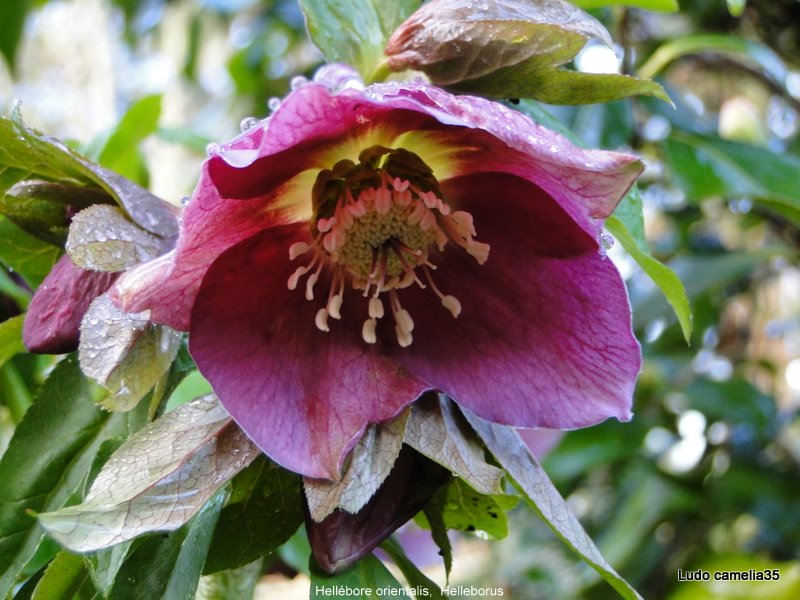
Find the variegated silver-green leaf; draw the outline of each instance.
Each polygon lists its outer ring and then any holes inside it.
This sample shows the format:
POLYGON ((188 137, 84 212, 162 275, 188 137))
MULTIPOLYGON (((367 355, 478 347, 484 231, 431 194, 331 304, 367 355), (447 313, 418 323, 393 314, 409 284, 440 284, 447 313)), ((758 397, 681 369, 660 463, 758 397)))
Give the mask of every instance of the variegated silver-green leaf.
POLYGON ((166 326, 152 323, 149 319, 149 311, 138 313, 125 313, 104 294, 93 301, 82 321, 79 349, 80 365, 85 374, 95 379, 110 390, 111 395, 100 402, 108 410, 120 411, 129 410, 137 404, 168 370, 180 347, 182 334, 166 326))
POLYGON ((190 402, 165 415, 129 438, 111 457, 101 470, 82 504, 39 515, 40 521, 51 536, 70 550, 85 552, 102 549, 151 531, 171 531, 186 523, 220 487, 259 455, 259 450, 232 421, 214 396, 209 395, 190 402))
POLYGON ((81 211, 72 219, 66 244, 66 249, 74 263, 81 268, 98 271, 115 272, 125 270, 143 262, 149 261, 169 250, 170 243, 159 237, 146 231, 127 218, 119 208, 105 204, 96 204, 81 211))
POLYGON ((410 411, 404 411, 401 415, 386 423, 370 425, 362 437, 350 453, 349 462, 341 479, 337 483, 319 479, 304 478, 304 488, 310 514, 315 521, 320 522, 338 508, 352 514, 357 513, 372 498, 391 471, 402 447, 405 429, 410 411))
POLYGON ((406 428, 404 441, 423 455, 449 469, 464 480, 477 491, 484 494, 495 494, 502 493, 501 483, 503 471, 487 463, 484 456, 484 449, 474 434, 455 410, 451 402, 446 396, 439 394, 434 397, 428 396, 413 404, 411 412, 406 428))

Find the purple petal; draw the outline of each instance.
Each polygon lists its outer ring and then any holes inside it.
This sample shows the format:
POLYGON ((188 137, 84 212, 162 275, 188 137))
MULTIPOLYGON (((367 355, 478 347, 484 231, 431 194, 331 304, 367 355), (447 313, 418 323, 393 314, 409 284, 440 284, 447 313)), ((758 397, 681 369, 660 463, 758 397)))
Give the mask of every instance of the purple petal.
MULTIPOLYGON (((271 458, 288 469, 310 477, 338 479, 343 458, 370 423, 391 419, 429 387, 361 340, 361 323, 367 311, 359 294, 349 294, 342 311, 343 323, 332 321, 330 334, 321 333, 313 324, 320 303, 307 301, 300 290, 290 291, 285 283, 298 264, 288 261, 288 248, 292 242, 309 238, 305 226, 289 225, 268 230, 243 242, 221 255, 209 270, 200 289, 192 312, 190 351, 227 410, 245 432, 271 458)), ((327 289, 317 289, 317 295, 327 294, 327 289)))
POLYGON ((489 259, 482 267, 460 250, 448 249, 435 262, 439 267, 433 278, 443 291, 460 299, 463 311, 455 321, 439 306, 431 303, 428 291, 409 289, 399 297, 415 321, 413 345, 403 351, 387 342, 385 350, 402 366, 489 421, 524 427, 543 427, 567 429, 591 425, 612 416, 625 420, 630 419, 632 391, 641 365, 639 346, 631 330, 630 310, 625 287, 614 265, 596 252, 568 252, 585 244, 585 237, 574 235, 574 227, 548 217, 539 207, 551 201, 546 194, 518 178, 498 174, 465 177, 449 192, 459 196, 459 205, 473 214, 480 240, 491 244, 489 259), (552 252, 542 253, 542 238, 552 243, 563 237, 552 252), (502 202, 487 202, 486 197, 502 198, 502 202))
POLYGON ((78 345, 80 324, 82 318, 92 301, 110 287, 119 274, 84 270, 75 266, 66 254, 59 259, 32 298, 23 326, 23 341, 28 351, 36 353, 59 354, 74 351, 78 345))

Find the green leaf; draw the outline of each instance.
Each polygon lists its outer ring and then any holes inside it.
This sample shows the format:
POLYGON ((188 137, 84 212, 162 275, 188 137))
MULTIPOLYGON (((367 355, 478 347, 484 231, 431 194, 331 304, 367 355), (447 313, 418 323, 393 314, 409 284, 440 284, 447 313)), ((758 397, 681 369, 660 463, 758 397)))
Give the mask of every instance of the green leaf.
POLYGON ((10 269, 20 274, 32 288, 38 287, 62 253, 62 248, 43 242, 24 231, 4 217, 0 216, 0 261, 10 269))
POLYGON ((32 600, 71 600, 86 580, 88 573, 82 557, 62 550, 47 567, 42 578, 38 582, 32 595, 32 600))
POLYGON ((113 411, 124 411, 132 409, 159 381, 168 370, 180 348, 182 335, 168 326, 151 323, 147 312, 139 313, 126 313, 104 294, 94 300, 87 311, 82 322, 79 349, 81 367, 85 374, 93 378, 110 390, 111 394, 100 402, 103 407, 113 411))
POLYGON ((0 323, 0 368, 13 356, 25 350, 22 340, 22 330, 25 315, 18 315, 0 323))
POLYGON ((45 242, 59 246, 63 245, 68 232, 67 211, 67 204, 50 201, 37 195, 37 186, 22 184, 13 187, 5 194, 0 194, 0 212, 26 232, 45 242))
POLYGON ((349 2, 342 2, 338 0, 299 0, 306 18, 306 22, 311 38, 330 62, 343 62, 354 66, 365 79, 370 79, 383 60, 383 52, 388 38, 398 25, 415 10, 418 4, 415 0, 395 0, 388 2, 381 0, 353 0, 349 2))
POLYGON ((137 415, 113 415, 97 408, 94 401, 95 389, 82 374, 75 357, 71 356, 58 364, 40 389, 32 405, 18 426, 0 463, 0 529, 0 597, 5 597, 20 573, 39 547, 43 531, 29 511, 38 512, 56 510, 80 488, 81 482, 91 467, 95 454, 104 440, 125 434, 134 426, 137 415))
POLYGON ((0 50, 8 65, 10 71, 14 71, 16 51, 22 35, 27 14, 30 9, 32 4, 31 0, 17 0, 13 1, 0 2, 0 50))
POLYGON ((146 168, 139 147, 142 141, 151 135, 157 132, 159 119, 161 114, 161 95, 150 95, 139 100, 132 105, 111 133, 99 154, 99 163, 105 167, 114 171, 127 178, 147 186, 146 168))
POLYGON ((243 566, 263 556, 267 556, 283 545, 295 532, 303 521, 302 490, 299 477, 262 457, 257 460, 234 480, 231 501, 223 510, 218 523, 203 573, 213 573, 243 566))
POLYGON ((225 500, 225 494, 221 491, 214 496, 190 522, 167 536, 152 536, 143 540, 129 554, 121 568, 109 595, 109 600, 193 600, 214 529, 225 500))
POLYGON ((200 580, 196 596, 198 600, 224 600, 247 599, 253 598, 255 589, 262 575, 263 565, 263 560, 259 559, 251 563, 239 568, 203 576, 200 580))
POLYGON ((329 576, 323 573, 317 568, 311 568, 311 583, 309 600, 351 600, 354 596, 348 589, 359 589, 361 594, 357 597, 371 600, 381 598, 398 596, 403 593, 403 587, 380 561, 372 555, 367 555, 351 568, 337 575, 329 576))
POLYGON ((644 224, 642 214, 642 199, 636 186, 626 196, 615 211, 613 215, 606 220, 605 226, 629 254, 661 290, 678 318, 685 339, 689 344, 693 327, 691 307, 683 284, 678 276, 670 268, 651 256, 644 233, 644 224))
POLYGON ((254 459, 259 452, 231 420, 215 397, 206 397, 184 405, 155 421, 128 439, 111 457, 101 470, 82 503, 39 515, 40 522, 52 537, 66 547, 79 552, 98 550, 133 538, 147 532, 174 530, 186 523, 219 488, 254 459))
POLYGON ((572 0, 572 3, 583 9, 590 9, 599 8, 605 6, 616 6, 620 5, 636 7, 652 11, 671 12, 675 12, 679 10, 679 5, 677 0, 572 0))
POLYGON ((445 572, 448 579, 452 568, 453 559, 452 548, 448 532, 442 513, 436 506, 426 506, 423 510, 424 521, 422 518, 414 519, 430 527, 433 540, 439 549, 444 562, 445 572))
POLYGON ((782 215, 800 227, 800 156, 786 153, 779 154, 763 148, 742 143, 676 132, 664 144, 665 155, 673 175, 692 202, 712 197, 749 198, 771 211, 782 215))
POLYGON ((462 408, 462 411, 469 422, 486 444, 488 449, 521 491, 532 508, 564 543, 574 551, 624 597, 629 600, 643 600, 631 585, 624 580, 603 557, 576 517, 571 513, 566 503, 516 431, 510 427, 491 423, 462 408))
POLYGON ((765 45, 740 38, 735 36, 722 34, 698 34, 700 35, 681 36, 670 40, 659 47, 637 71, 638 76, 645 78, 652 78, 663 72, 668 66, 681 57, 688 55, 711 52, 724 54, 753 63, 765 71, 773 79, 785 87, 787 78, 790 74, 782 60, 771 50, 765 45))
POLYGON ((381 545, 382 549, 389 555, 401 571, 411 587, 415 590, 420 590, 414 595, 418 600, 422 598, 431 598, 435 600, 442 600, 446 597, 442 594, 440 586, 434 582, 421 572, 417 566, 408 558, 400 545, 393 538, 387 538, 381 545))
POLYGON ((598 39, 613 48, 613 43, 607 31, 600 22, 569 3, 559 0, 497 0, 477 5, 456 0, 432 0, 421 8, 394 33, 387 46, 388 67, 396 71, 411 69, 424 71, 435 84, 461 91, 502 98, 533 98, 553 104, 580 104, 610 101, 638 94, 655 96, 671 102, 659 84, 625 75, 584 73, 558 68, 572 60, 589 39, 598 39))
POLYGON ((11 119, 0 118, 0 193, 4 193, 13 185, 22 180, 42 180, 55 183, 66 184, 67 188, 84 187, 92 194, 103 193, 105 198, 117 202, 136 223, 148 231, 165 238, 175 237, 178 229, 176 215, 177 209, 121 175, 91 162, 55 138, 41 134, 25 125, 21 117, 19 103, 12 110, 11 119))

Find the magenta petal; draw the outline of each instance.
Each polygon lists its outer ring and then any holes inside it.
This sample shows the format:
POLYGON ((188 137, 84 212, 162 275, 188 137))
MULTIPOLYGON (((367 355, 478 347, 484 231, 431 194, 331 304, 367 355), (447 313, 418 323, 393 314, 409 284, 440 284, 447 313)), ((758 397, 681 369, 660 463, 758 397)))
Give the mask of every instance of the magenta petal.
MULTIPOLYGON (((429 387, 361 340, 362 306, 356 302, 345 303, 342 323, 331 320, 331 333, 321 333, 313 324, 320 303, 307 301, 301 290, 289 291, 285 282, 299 264, 288 261, 288 248, 293 241, 307 238, 306 227, 286 225, 266 231, 243 242, 221 255, 209 270, 198 293, 192 314, 189 348, 202 373, 207 377, 226 409, 247 434, 271 458, 288 469, 310 477, 337 479, 343 458, 369 423, 390 419, 429 387)), ((317 295, 328 294, 318 288, 317 295)))
POLYGON ((38 353, 59 354, 74 351, 78 345, 80 322, 92 301, 107 290, 118 276, 118 273, 97 272, 82 269, 75 266, 66 253, 56 263, 51 271, 37 290, 30 303, 23 327, 23 342, 30 352, 38 353))
POLYGON ((459 318, 454 320, 422 290, 409 290, 400 298, 415 320, 413 345, 403 351, 387 343, 385 348, 398 363, 487 420, 522 427, 576 428, 593 424, 612 416, 625 420, 631 417, 631 397, 641 362, 639 346, 631 330, 630 309, 625 287, 614 265, 596 252, 542 254, 539 236, 570 237, 569 228, 549 232, 555 221, 537 223, 537 211, 524 206, 548 201, 546 195, 512 177, 497 175, 465 178, 460 188, 460 205, 473 214, 480 239, 491 245, 488 261, 482 266, 459 250, 447 249, 437 262, 436 283, 446 293, 457 296, 463 308, 459 318), (502 198, 503 202, 486 202, 492 195, 502 198))

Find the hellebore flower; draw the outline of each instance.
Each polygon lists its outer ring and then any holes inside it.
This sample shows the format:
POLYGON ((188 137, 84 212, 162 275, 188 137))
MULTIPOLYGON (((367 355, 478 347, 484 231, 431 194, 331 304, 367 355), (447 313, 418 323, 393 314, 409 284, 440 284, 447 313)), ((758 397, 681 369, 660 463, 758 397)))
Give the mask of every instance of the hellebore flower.
POLYGON ((482 98, 453 95, 420 81, 364 86, 349 68, 333 64, 290 93, 273 115, 227 144, 212 149, 193 197, 184 210, 178 245, 173 252, 123 275, 111 293, 126 311, 150 309, 153 320, 190 333, 190 352, 231 416, 263 451, 281 465, 310 477, 337 479, 345 456, 369 424, 392 418, 427 390, 440 390, 485 419, 520 427, 578 428, 612 417, 629 420, 633 385, 640 369, 640 350, 631 330, 630 308, 623 281, 598 244, 602 218, 608 216, 643 168, 634 156, 581 149, 517 112, 482 98))

